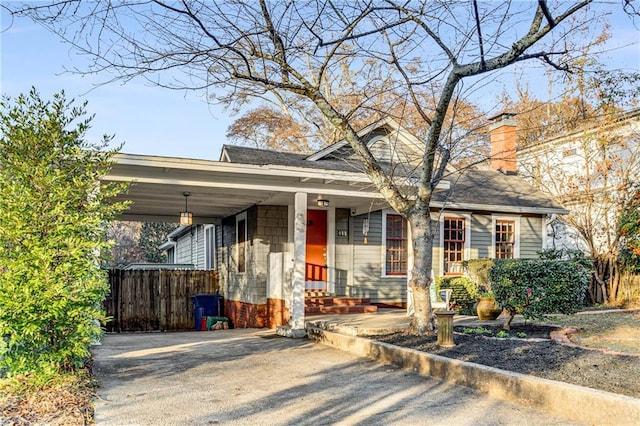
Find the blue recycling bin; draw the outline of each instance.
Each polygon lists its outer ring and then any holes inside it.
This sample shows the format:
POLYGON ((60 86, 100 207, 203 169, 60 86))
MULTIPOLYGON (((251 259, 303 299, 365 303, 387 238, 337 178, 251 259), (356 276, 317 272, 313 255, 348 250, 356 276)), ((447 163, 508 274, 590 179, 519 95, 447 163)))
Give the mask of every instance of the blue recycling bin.
POLYGON ((218 294, 198 294, 191 296, 194 310, 194 320, 195 330, 202 330, 202 323, 201 318, 209 316, 222 316, 222 296, 218 294))

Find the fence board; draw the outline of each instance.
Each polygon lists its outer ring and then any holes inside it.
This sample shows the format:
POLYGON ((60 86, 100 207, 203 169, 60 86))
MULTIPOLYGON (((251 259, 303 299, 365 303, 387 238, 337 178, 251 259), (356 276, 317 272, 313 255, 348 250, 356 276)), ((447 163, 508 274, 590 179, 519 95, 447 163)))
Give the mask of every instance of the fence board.
POLYGON ((212 294, 219 291, 218 272, 209 270, 127 270, 113 269, 109 270, 110 292, 103 303, 103 308, 112 319, 106 324, 106 330, 110 332, 132 331, 173 330, 185 330, 194 328, 193 304, 190 297, 195 294, 212 294))

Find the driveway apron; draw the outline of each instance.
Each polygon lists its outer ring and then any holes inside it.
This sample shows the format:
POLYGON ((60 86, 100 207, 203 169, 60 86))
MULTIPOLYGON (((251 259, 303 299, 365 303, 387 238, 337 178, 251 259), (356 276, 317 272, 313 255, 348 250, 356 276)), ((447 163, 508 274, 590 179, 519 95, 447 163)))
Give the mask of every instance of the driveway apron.
POLYGON ((95 418, 98 425, 351 425, 500 425, 504 424, 533 425, 571 424, 563 419, 488 397, 475 391, 362 358, 303 339, 292 339, 276 336, 273 330, 236 329, 207 332, 108 334, 102 344, 93 348, 95 373, 99 383, 98 396, 95 408, 95 418))

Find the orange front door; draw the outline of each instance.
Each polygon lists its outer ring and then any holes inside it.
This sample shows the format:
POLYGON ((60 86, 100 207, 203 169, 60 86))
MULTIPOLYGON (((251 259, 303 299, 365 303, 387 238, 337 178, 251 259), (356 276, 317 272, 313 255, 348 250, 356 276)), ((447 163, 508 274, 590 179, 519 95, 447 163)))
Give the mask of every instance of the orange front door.
POLYGON ((324 210, 307 210, 307 217, 306 246, 306 274, 305 281, 307 282, 306 289, 319 289, 324 290, 326 285, 327 275, 327 212, 324 210))

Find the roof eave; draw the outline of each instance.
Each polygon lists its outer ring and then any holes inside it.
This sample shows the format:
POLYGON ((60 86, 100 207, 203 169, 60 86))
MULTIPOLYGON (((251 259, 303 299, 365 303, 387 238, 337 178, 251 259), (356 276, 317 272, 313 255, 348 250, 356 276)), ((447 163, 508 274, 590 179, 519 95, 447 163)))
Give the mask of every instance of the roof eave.
POLYGON ((554 214, 565 215, 570 213, 569 210, 557 207, 545 207, 523 206, 497 205, 470 203, 457 203, 432 201, 430 204, 431 208, 458 210, 483 211, 488 211, 505 213, 524 214, 554 214))

